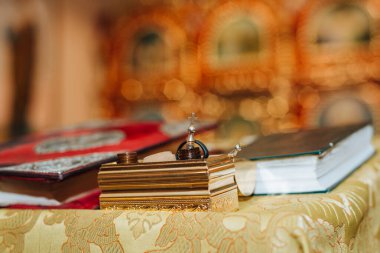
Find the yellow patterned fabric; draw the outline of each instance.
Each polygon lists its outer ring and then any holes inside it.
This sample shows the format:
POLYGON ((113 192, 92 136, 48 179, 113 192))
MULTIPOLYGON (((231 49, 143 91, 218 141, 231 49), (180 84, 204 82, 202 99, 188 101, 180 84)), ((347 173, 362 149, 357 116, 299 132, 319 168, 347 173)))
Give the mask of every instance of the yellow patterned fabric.
POLYGON ((372 252, 380 252, 380 154, 377 154, 329 194, 313 194, 253 197, 240 200, 240 208, 239 212, 223 213, 201 212, 106 211, 94 210, 16 210, 0 209, 0 252, 170 252, 372 252))

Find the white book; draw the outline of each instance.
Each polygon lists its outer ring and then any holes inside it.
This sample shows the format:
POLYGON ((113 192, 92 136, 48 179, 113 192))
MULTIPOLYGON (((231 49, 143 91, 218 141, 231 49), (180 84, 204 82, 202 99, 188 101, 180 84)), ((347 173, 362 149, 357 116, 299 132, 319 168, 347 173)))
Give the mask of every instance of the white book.
POLYGON ((278 134, 274 136, 263 137, 253 144, 243 153, 243 157, 256 161, 256 177, 255 194, 275 194, 298 193, 325 192, 330 190, 338 184, 373 155, 375 150, 372 144, 372 139, 374 130, 370 124, 310 130, 298 133, 278 134), (277 144, 282 148, 291 147, 287 150, 279 150, 277 144), (260 147, 267 149, 260 152, 260 147), (314 143, 306 143, 312 141, 314 143))

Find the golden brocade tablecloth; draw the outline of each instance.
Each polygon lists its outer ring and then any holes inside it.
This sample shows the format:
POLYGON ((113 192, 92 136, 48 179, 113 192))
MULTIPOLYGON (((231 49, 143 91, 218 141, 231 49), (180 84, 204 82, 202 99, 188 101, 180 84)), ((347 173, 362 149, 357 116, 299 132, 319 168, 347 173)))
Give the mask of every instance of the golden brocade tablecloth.
POLYGON ((380 252, 380 154, 377 154, 330 193, 326 194, 312 194, 253 197, 240 201, 240 211, 231 213, 183 212, 104 211, 94 210, 18 210, 0 209, 0 252, 168 252, 372 252, 380 252))

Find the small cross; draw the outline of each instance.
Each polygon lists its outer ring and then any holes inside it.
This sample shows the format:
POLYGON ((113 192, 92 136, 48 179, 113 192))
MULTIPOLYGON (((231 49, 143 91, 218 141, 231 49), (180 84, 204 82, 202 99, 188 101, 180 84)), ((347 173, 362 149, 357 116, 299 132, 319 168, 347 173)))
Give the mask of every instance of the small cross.
POLYGON ((241 144, 237 144, 232 151, 228 153, 229 156, 233 158, 237 156, 238 152, 240 152, 242 149, 240 145, 241 144))
POLYGON ((191 117, 187 118, 190 120, 190 125, 194 125, 194 123, 198 120, 198 116, 197 118, 196 115, 193 111, 191 114, 191 117))

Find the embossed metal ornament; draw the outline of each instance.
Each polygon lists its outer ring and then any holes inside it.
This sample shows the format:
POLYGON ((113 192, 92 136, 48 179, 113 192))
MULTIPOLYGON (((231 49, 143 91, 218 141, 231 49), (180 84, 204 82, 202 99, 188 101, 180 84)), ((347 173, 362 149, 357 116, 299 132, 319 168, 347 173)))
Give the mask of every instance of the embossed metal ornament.
POLYGON ((124 132, 115 130, 113 131, 109 131, 93 133, 75 136, 67 136, 52 138, 42 142, 35 147, 36 153, 40 154, 44 154, 73 151, 82 150, 91 148, 95 148, 110 145, 116 145, 120 143, 126 136, 124 132))
POLYGON ((16 173, 25 174, 23 173, 32 174, 55 174, 58 179, 62 179, 64 174, 76 169, 79 167, 85 167, 95 163, 103 162, 104 161, 116 157, 116 153, 112 152, 107 152, 103 153, 94 153, 85 155, 81 155, 68 157, 64 157, 42 161, 27 163, 11 166, 4 167, 0 167, 0 173, 6 173, 8 172, 13 174, 16 173))

